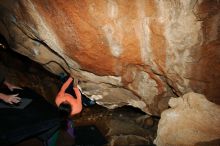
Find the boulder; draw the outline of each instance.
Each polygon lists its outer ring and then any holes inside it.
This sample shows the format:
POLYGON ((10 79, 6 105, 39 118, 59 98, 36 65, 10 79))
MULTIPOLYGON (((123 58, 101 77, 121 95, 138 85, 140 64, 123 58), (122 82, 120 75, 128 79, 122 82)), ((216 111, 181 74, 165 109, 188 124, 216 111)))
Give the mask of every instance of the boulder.
POLYGON ((162 112, 158 127, 157 136, 154 142, 157 146, 188 146, 203 145, 216 146, 220 143, 220 106, 208 101, 204 95, 192 92, 191 92, 177 98, 172 98, 168 101, 171 108, 166 110, 162 112))
POLYGON ((179 96, 191 91, 193 91, 207 95, 214 103, 220 103, 219 97, 220 77, 220 40, 219 28, 220 22, 219 0, 181 0, 177 1, 169 0, 134 0, 130 1, 122 0, 73 0, 0 0, 0 32, 6 39, 11 49, 22 54, 39 63, 44 67, 53 73, 58 75, 62 72, 70 73, 73 77, 77 76, 81 81, 80 85, 88 96, 96 99, 98 103, 106 107, 111 108, 119 107, 125 105, 131 105, 140 109, 148 114, 159 115, 163 110, 169 108, 167 103, 170 96, 179 96))

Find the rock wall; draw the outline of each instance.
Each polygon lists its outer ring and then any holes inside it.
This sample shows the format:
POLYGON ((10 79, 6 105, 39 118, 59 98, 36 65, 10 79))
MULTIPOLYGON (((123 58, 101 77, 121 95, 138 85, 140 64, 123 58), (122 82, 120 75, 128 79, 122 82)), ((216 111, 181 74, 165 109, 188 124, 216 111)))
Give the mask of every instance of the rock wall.
POLYGON ((186 94, 181 97, 177 98, 170 98, 169 104, 171 108, 162 112, 160 121, 158 126, 157 137, 154 142, 158 146, 192 146, 196 145, 200 146, 204 145, 211 146, 215 146, 219 145, 220 139, 220 115, 218 114, 220 111, 220 106, 208 101, 204 95, 199 94, 191 92, 186 94))
POLYGON ((77 76, 82 80, 81 85, 85 93, 92 98, 95 98, 99 104, 111 108, 126 105, 130 105, 137 107, 150 114, 158 115, 162 111, 168 107, 168 97, 182 95, 187 92, 193 91, 205 94, 212 101, 219 103, 220 71, 220 24, 220 4, 218 0, 181 0, 177 1, 173 0, 134 0, 130 1, 122 0, 68 0, 64 1, 60 0, 46 0, 42 1, 36 0, 1 0, 0 5, 0 33, 4 35, 8 41, 10 46, 13 50, 25 55, 35 61, 40 63, 47 69, 56 74, 64 72, 63 68, 73 76, 77 76))

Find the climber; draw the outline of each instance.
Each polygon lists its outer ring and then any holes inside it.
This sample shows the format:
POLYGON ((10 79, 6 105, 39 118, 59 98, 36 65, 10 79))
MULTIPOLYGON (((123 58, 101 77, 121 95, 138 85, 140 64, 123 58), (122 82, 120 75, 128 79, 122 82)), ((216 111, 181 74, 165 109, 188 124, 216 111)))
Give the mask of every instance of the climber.
POLYGON ((86 107, 90 107, 96 104, 96 102, 95 101, 90 99, 83 94, 82 95, 82 91, 79 85, 78 84, 78 80, 76 79, 75 78, 73 83, 73 79, 68 75, 64 73, 62 73, 58 76, 60 76, 60 80, 64 83, 61 88, 55 100, 55 102, 59 109, 62 121, 61 126, 62 128, 66 130, 69 135, 74 138, 74 131, 73 122, 71 119, 71 117, 81 112, 82 108, 82 105, 86 107))
POLYGON ((56 97, 55 102, 58 107, 62 120, 61 126, 65 129, 66 129, 67 133, 72 137, 74 137, 74 132, 73 123, 71 119, 69 118, 81 112, 82 108, 82 99, 81 94, 77 86, 78 82, 78 79, 74 79, 74 86, 71 84, 73 80, 71 77, 69 77, 62 86, 59 92, 56 97), (75 94, 77 98, 74 98, 74 93, 75 91, 75 94), (71 87, 72 89, 69 88, 71 87), (74 92, 73 91, 74 89, 74 92))
POLYGON ((75 93, 77 98, 74 98, 72 94, 66 93, 66 90, 70 84, 73 80, 70 76, 68 79, 63 85, 56 97, 55 102, 61 112, 64 111, 71 116, 73 116, 81 112, 82 108, 82 101, 81 94, 77 86, 78 82, 78 81, 76 78, 74 81, 74 85, 73 89, 75 93))
MULTIPOLYGON (((90 107, 95 105, 97 103, 94 100, 90 99, 84 95, 80 86, 78 85, 76 85, 80 93, 82 102, 82 105, 86 107, 90 107)), ((67 93, 71 95, 72 95, 73 98, 76 98, 77 96, 73 85, 73 81, 68 81, 68 84, 69 85, 64 85, 62 86, 66 86, 65 89, 65 93, 67 93)), ((64 73, 62 73, 58 76, 60 76, 60 80, 65 84, 67 81, 67 80, 70 80, 70 77, 64 73)), ((70 104, 61 104, 64 106, 60 107, 64 109, 62 110, 66 109, 66 111, 68 111, 67 109, 69 109, 69 105, 71 108, 70 104)))

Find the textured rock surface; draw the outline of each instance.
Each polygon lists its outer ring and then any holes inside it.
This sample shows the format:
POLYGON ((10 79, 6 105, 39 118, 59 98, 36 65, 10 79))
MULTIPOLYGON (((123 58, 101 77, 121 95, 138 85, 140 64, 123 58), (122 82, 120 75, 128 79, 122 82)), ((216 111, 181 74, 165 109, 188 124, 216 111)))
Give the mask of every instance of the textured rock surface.
POLYGON ((46 68, 52 72, 57 74, 63 71, 60 65, 64 67, 66 71, 81 78, 81 85, 86 93, 93 98, 97 99, 98 103, 110 108, 125 105, 131 105, 139 108, 148 113, 157 114, 168 107, 167 102, 170 96, 181 95, 189 91, 195 91, 204 94, 216 103, 220 103, 219 97, 220 77, 220 36, 219 32, 220 16, 220 4, 218 0, 178 0, 180 1, 166 0, 162 1, 156 0, 134 0, 130 1, 122 0, 69 0, 65 1, 61 0, 46 0, 42 1, 36 0, 1 0, 0 5, 0 33, 4 35, 8 41, 11 48, 16 51, 29 57, 33 60, 42 64, 46 68))
POLYGON ((171 108, 162 112, 160 121, 158 126, 157 137, 154 142, 157 146, 180 146, 203 145, 218 145, 220 141, 220 106, 208 101, 204 95, 195 93, 194 92, 190 92, 178 98, 172 98, 168 101, 171 108))

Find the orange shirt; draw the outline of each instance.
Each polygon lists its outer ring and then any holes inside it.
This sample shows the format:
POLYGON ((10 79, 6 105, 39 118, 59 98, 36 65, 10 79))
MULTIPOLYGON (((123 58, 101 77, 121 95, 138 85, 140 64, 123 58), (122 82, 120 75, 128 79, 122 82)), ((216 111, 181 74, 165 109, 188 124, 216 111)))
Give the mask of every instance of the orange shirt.
POLYGON ((66 102, 70 103, 72 110, 70 115, 72 116, 81 112, 82 108, 82 103, 81 94, 78 88, 76 87, 73 88, 75 92, 77 98, 76 99, 71 95, 67 93, 65 93, 65 92, 69 85, 72 81, 73 80, 70 76, 69 78, 63 85, 56 97, 55 102, 58 107, 61 103, 66 102))

